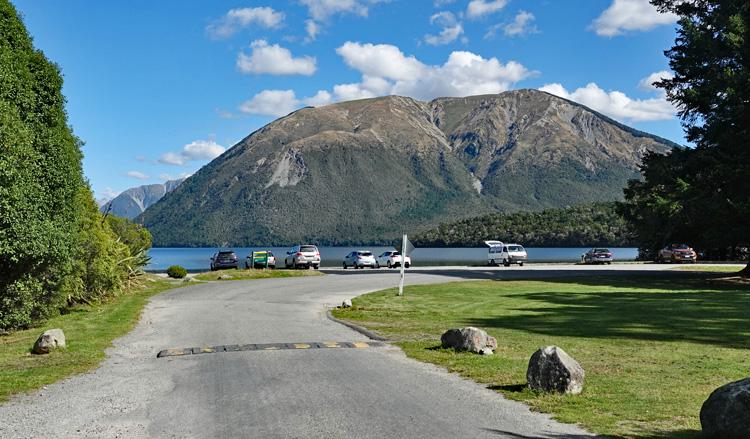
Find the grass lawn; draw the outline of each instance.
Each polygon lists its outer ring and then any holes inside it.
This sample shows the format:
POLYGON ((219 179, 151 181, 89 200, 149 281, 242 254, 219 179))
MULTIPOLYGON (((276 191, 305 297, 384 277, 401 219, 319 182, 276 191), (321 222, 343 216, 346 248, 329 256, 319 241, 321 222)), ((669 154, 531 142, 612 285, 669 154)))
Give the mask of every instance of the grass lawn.
POLYGON ((310 269, 306 270, 296 269, 297 270, 287 269, 230 269, 226 270, 217 270, 217 271, 201 273, 195 276, 196 279, 205 281, 220 280, 245 280, 271 278, 282 278, 308 276, 315 276, 322 275, 320 271, 310 269), (230 276, 232 279, 219 279, 223 276, 230 276))
POLYGON ((0 401, 5 401, 13 394, 35 390, 69 376, 96 368, 105 357, 105 349, 110 346, 113 340, 128 333, 138 322, 142 309, 149 297, 170 288, 181 285, 183 283, 166 280, 155 280, 152 276, 142 288, 95 306, 82 306, 69 310, 68 313, 44 322, 38 327, 0 336, 0 401), (66 335, 67 348, 54 351, 47 355, 31 355, 30 351, 38 336, 47 329, 61 328, 66 335))
POLYGON ((394 288, 354 298, 353 308, 335 310, 335 316, 355 322, 394 340, 410 357, 439 365, 486 385, 509 398, 522 401, 536 410, 552 413, 557 420, 579 424, 593 432, 619 438, 700 438, 699 410, 703 402, 715 388, 728 382, 750 376, 750 285, 733 284, 687 274, 683 277, 594 277, 538 281, 482 281, 406 287, 405 297, 396 297, 394 288), (543 395, 527 390, 525 374, 529 358, 536 349, 548 345, 560 346, 581 363, 587 373, 584 392, 577 396, 543 395), (495 356, 482 356, 438 348, 440 335, 450 327, 479 326, 498 339, 498 348, 495 356))
POLYGON ((705 272, 728 273, 737 273, 746 267, 743 265, 736 265, 732 264, 722 265, 691 265, 680 265, 671 269, 673 270, 694 271, 705 272))

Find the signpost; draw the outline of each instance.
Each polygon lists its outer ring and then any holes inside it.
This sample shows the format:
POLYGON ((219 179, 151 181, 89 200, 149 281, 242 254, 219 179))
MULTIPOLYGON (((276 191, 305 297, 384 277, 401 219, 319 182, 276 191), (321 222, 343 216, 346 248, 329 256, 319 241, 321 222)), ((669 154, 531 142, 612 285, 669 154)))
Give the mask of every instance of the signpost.
POLYGON ((406 234, 403 235, 401 250, 400 249, 401 257, 401 262, 400 266, 401 270, 400 275, 400 280, 398 296, 403 296, 403 292, 405 276, 405 265, 406 257, 411 255, 411 253, 414 249, 414 247, 408 239, 406 234))

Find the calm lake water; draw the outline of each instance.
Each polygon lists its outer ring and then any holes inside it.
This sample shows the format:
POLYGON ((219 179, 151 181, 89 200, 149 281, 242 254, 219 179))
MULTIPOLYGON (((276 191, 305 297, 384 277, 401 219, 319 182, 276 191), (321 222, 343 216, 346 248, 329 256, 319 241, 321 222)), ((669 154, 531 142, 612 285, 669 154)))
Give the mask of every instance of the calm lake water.
MULTIPOLYGON (((180 265, 189 270, 208 270, 211 255, 221 249, 215 248, 152 248, 149 252, 151 262, 147 269, 153 271, 162 271, 171 265, 180 265)), ((416 248, 412 255, 412 262, 415 267, 421 266, 448 265, 479 265, 486 264, 488 251, 487 247, 479 248, 416 248)), ((589 248, 527 248, 529 262, 578 262, 580 258, 589 248)), ((321 265, 325 267, 338 267, 345 255, 354 250, 368 250, 378 255, 387 250, 392 250, 392 247, 362 246, 360 247, 319 247, 322 261, 321 265)), ((241 248, 232 248, 242 260, 253 251, 264 250, 271 250, 282 262, 278 265, 283 265, 283 258, 288 250, 288 247, 263 247, 241 248)), ((621 261, 635 260, 637 256, 637 248, 610 248, 616 260, 621 261)))

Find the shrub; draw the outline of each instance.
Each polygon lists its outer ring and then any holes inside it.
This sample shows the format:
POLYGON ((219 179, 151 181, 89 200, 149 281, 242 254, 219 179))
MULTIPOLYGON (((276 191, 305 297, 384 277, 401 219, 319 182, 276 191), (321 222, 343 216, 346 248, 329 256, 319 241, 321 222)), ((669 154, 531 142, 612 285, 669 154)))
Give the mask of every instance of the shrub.
POLYGON ((178 279, 184 278, 187 274, 187 270, 183 267, 178 265, 172 265, 167 269, 167 273, 169 277, 173 278, 178 279))

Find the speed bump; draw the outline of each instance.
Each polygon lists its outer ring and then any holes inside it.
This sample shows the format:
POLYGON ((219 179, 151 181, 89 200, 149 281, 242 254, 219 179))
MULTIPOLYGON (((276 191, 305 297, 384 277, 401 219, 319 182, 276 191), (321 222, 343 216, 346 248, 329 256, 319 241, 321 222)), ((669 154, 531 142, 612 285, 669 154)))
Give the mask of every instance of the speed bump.
POLYGON ((326 342, 313 342, 279 343, 254 344, 207 346, 187 348, 174 348, 162 350, 157 354, 157 358, 179 356, 183 356, 204 354, 246 351, 264 351, 287 350, 302 350, 344 348, 363 349, 371 347, 382 347, 384 343, 375 341, 361 342, 338 342, 328 341, 326 342))

